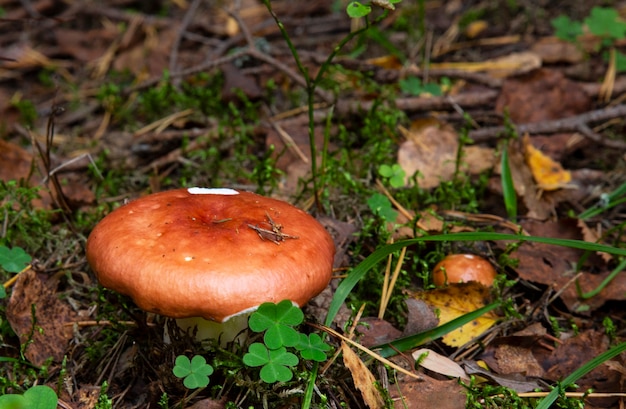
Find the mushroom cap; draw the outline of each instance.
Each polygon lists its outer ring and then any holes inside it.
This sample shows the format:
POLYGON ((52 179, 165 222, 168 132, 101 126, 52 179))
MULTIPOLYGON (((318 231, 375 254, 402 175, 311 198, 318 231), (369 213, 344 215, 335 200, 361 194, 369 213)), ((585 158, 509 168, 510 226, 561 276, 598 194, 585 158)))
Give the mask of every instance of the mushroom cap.
POLYGON ((447 256, 437 264, 433 270, 433 281, 435 285, 442 286, 448 283, 455 283, 475 281, 479 282, 487 286, 491 286, 497 274, 491 263, 482 257, 471 254, 452 254, 447 256))
POLYGON ((235 315, 253 310, 263 302, 277 302, 287 299, 301 306, 324 289, 330 281, 335 250, 333 240, 323 226, 307 213, 285 202, 248 192, 229 189, 189 188, 151 194, 116 209, 99 222, 89 236, 86 247, 87 259, 102 286, 130 296, 141 309, 174 318, 199 317, 222 322, 235 315))

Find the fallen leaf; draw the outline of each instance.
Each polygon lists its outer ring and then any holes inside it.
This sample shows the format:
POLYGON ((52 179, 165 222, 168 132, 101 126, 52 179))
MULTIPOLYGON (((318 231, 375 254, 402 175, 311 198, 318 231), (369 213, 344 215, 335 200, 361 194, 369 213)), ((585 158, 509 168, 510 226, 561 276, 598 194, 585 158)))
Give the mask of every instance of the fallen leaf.
MULTIPOLYGON (((598 235, 591 229, 589 227, 583 219, 577 219, 577 224, 581 231, 584 241, 592 243, 598 243, 599 239, 598 235)), ((596 252, 597 256, 598 255, 607 263, 611 262, 614 258, 610 254, 603 252, 596 252)))
POLYGON ((463 387, 459 384, 457 380, 447 380, 443 381, 424 376, 423 380, 419 381, 412 378, 399 382, 399 388, 390 388, 390 395, 394 402, 394 407, 398 409, 430 409, 434 408, 441 409, 464 409, 467 398, 463 387))
POLYGON ((474 375, 478 375, 487 378, 500 385, 509 388, 518 392, 529 392, 537 389, 541 389, 541 385, 535 380, 528 380, 521 376, 517 375, 498 375, 480 367, 479 365, 473 362, 465 362, 464 367, 467 374, 474 375))
POLYGON ((36 366, 42 366, 51 356, 54 362, 60 362, 65 354, 68 342, 72 337, 72 327, 64 325, 75 320, 76 314, 67 303, 61 301, 54 289, 57 284, 56 280, 41 281, 33 270, 28 270, 20 275, 14 287, 6 309, 6 317, 12 328, 19 338, 22 345, 27 345, 24 352, 25 357, 36 366))
MULTIPOLYGON (((474 311, 487 305, 490 298, 490 290, 481 284, 476 282, 470 282, 468 283, 451 284, 447 287, 434 290, 415 293, 415 297, 424 301, 439 311, 440 325, 448 322, 463 315, 474 311)), ((488 313, 446 335, 441 339, 446 345, 458 347, 465 344, 480 335, 495 324, 498 317, 493 313, 488 313)))
POLYGON ((560 163, 556 162, 539 150, 534 147, 529 141, 528 134, 523 139, 525 155, 525 161, 529 167, 535 181, 540 189, 547 191, 556 190, 561 188, 568 187, 569 182, 572 180, 571 173, 563 168, 560 163))
POLYGON ((460 378, 465 380, 469 380, 469 377, 460 365, 449 358, 439 354, 432 350, 424 348, 413 352, 412 356, 418 363, 422 367, 439 374, 455 378, 460 378))
POLYGON ((384 408, 385 406, 384 401, 379 391, 376 386, 376 380, 372 374, 361 360, 356 353, 352 351, 346 343, 342 341, 341 346, 343 355, 344 363, 351 373, 355 386, 360 391, 366 405, 371 409, 384 408))

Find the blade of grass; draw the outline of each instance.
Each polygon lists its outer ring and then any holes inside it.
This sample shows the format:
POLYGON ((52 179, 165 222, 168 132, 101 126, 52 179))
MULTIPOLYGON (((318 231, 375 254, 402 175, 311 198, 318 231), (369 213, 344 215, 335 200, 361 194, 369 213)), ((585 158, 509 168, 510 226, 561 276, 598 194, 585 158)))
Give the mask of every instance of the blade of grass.
POLYGON ((503 197, 506 211, 509 219, 515 221, 517 216, 517 198, 512 177, 509 160, 508 151, 508 144, 505 144, 501 154, 501 181, 503 193, 503 197))
POLYGON ((623 342, 592 359, 577 369, 568 376, 560 383, 559 387, 555 387, 549 394, 540 401, 536 409, 548 409, 552 407, 552 405, 557 399, 562 390, 570 386, 598 366, 607 361, 617 356, 626 350, 626 342, 623 342))
POLYGON ((502 301, 497 301, 479 309, 463 315, 442 325, 427 331, 395 340, 393 342, 385 344, 372 348, 380 355, 386 358, 416 347, 435 340, 460 327, 501 306, 502 301))
POLYGON ((626 258, 624 258, 606 278, 594 289, 586 293, 582 293, 582 290, 577 279, 576 286, 577 292, 579 297, 583 299, 587 299, 591 298, 595 296, 599 293, 622 271, 626 268, 626 258))

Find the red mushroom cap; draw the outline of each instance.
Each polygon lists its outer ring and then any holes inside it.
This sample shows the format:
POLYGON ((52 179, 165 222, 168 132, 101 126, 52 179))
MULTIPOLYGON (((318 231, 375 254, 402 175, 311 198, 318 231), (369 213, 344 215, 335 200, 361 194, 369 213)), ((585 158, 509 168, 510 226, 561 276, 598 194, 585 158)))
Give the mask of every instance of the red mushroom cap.
POLYGON ((481 257, 470 254, 452 254, 447 256, 434 267, 433 272, 433 281, 435 285, 442 286, 448 283, 455 283, 475 281, 479 282, 487 286, 491 286, 497 274, 490 262, 481 257))
POLYGON ((174 318, 199 317, 222 322, 235 315, 254 309, 263 302, 277 302, 287 299, 301 306, 324 289, 330 281, 335 250, 333 240, 323 226, 307 213, 287 203, 248 192, 226 189, 191 188, 156 193, 136 200, 113 211, 94 228, 87 241, 87 259, 102 285, 131 297, 140 308, 174 318))

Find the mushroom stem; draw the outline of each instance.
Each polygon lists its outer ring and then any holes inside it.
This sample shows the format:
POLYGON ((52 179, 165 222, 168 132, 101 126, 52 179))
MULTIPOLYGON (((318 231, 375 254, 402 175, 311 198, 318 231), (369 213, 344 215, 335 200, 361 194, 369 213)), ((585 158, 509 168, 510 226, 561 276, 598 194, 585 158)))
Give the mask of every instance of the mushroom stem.
MULTIPOLYGON (((214 339, 219 340, 220 346, 224 347, 230 342, 235 341, 242 345, 246 338, 244 330, 248 327, 248 319, 251 312, 247 312, 232 317, 224 322, 220 323, 199 317, 184 318, 176 319, 176 323, 181 330, 192 333, 195 327, 197 327, 196 340, 200 341, 208 339, 214 339)), ((165 342, 169 342, 166 330, 165 342)))

